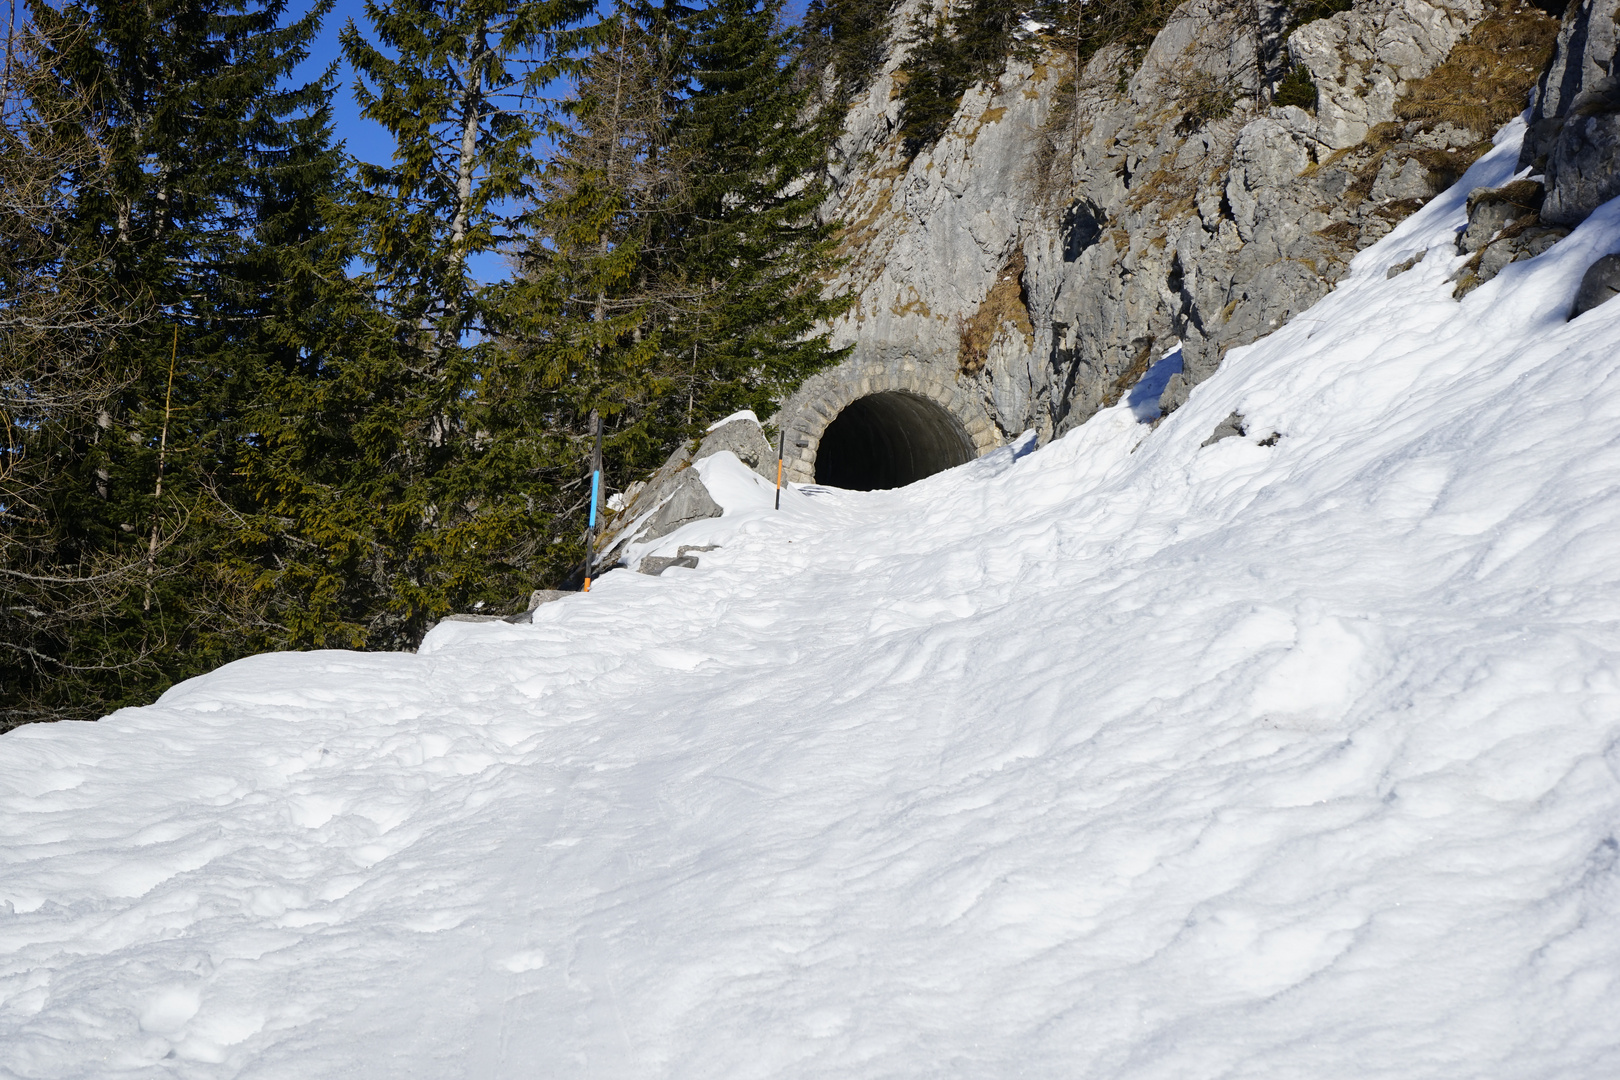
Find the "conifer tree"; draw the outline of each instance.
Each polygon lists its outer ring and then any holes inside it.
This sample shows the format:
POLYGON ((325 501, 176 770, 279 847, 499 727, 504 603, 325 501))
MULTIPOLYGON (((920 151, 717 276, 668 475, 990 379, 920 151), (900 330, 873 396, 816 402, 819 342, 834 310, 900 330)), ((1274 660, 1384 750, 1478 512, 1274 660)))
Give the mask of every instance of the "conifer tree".
MULTIPOLYGON (((528 234, 523 277, 504 297, 505 335, 515 346, 525 380, 521 392, 530 412, 539 456, 560 464, 559 493, 570 489, 567 478, 583 458, 587 419, 594 410, 607 419, 610 473, 622 475, 650 467, 675 434, 663 426, 662 406, 674 391, 665 369, 663 335, 676 299, 664 294, 649 244, 656 217, 675 201, 686 176, 672 146, 671 120, 684 92, 685 10, 674 5, 634 7, 626 2, 604 21, 598 43, 584 56, 577 77, 577 90, 554 133, 556 149, 523 224, 528 234)), ((570 510, 582 504, 577 495, 567 503, 570 510)))
POLYGON ((839 97, 846 101, 867 87, 870 80, 882 67, 893 0, 809 0, 803 22, 805 38, 802 48, 804 60, 813 75, 819 75, 823 68, 830 66, 838 82, 839 97))
POLYGON ((65 262, 94 269, 89 283, 110 310, 139 311, 143 319, 105 340, 100 358, 116 391, 70 429, 46 424, 59 465, 58 481, 37 526, 57 538, 52 560, 66 579, 98 566, 136 567, 90 616, 68 622, 41 620, 29 670, 8 672, 4 693, 13 708, 89 717, 240 654, 240 609, 217 563, 221 525, 237 498, 241 459, 251 446, 241 422, 274 350, 257 335, 261 318, 279 302, 282 258, 308 239, 301 207, 338 177, 339 159, 328 143, 323 109, 330 83, 286 86, 330 2, 283 26, 284 0, 155 0, 141 4, 88 0, 57 7, 35 0, 29 12, 47 45, 41 58, 52 79, 36 91, 41 108, 60 115, 67 103, 78 103, 77 126, 98 144, 95 167, 70 170, 62 180, 70 202, 59 232, 65 262))
POLYGON ((912 48, 905 65, 907 77, 902 89, 901 127, 908 155, 913 155, 937 141, 953 118, 965 92, 976 83, 1001 76, 1013 47, 1015 29, 1026 16, 1028 9, 998 0, 969 0, 955 5, 947 0, 936 9, 917 14, 910 29, 912 48))
POLYGON ((612 28, 586 62, 535 212, 524 281, 515 288, 510 332, 531 372, 537 409, 563 442, 582 448, 583 421, 594 408, 606 416, 609 471, 623 482, 656 466, 675 444, 717 416, 748 407, 765 416, 800 380, 836 358, 822 328, 845 304, 822 294, 833 264, 831 228, 815 216, 825 193, 818 178, 829 132, 796 68, 794 37, 778 28, 779 5, 751 0, 720 0, 700 8, 626 1, 615 10, 612 28))
POLYGON ((114 668, 90 656, 65 660, 64 640, 86 622, 122 611, 124 595, 140 585, 141 561, 109 552, 75 552, 63 526, 60 504, 75 482, 68 470, 78 440, 97 423, 120 382, 100 356, 122 331, 142 320, 139 308, 109 300, 97 281, 96 260, 70 254, 64 236, 74 205, 62 177, 100 178, 105 168, 97 149, 105 133, 91 127, 84 98, 57 95, 44 56, 64 44, 33 25, 11 29, 0 74, 0 336, 0 731, 29 720, 51 717, 44 688, 67 672, 108 675, 114 668))
POLYGON ((371 645, 409 645, 439 615, 479 604, 506 604, 536 585, 532 554, 544 480, 528 459, 513 410, 501 402, 503 346, 490 335, 490 290, 472 277, 472 260, 500 249, 509 237, 512 202, 524 198, 537 167, 533 154, 541 117, 537 94, 565 69, 567 34, 590 9, 589 0, 396 0, 365 5, 373 41, 351 21, 340 36, 345 56, 361 76, 355 87, 364 114, 394 135, 395 157, 389 166, 360 164, 347 225, 370 270, 362 280, 380 301, 382 321, 362 334, 348 363, 348 392, 368 402, 350 431, 362 469, 350 476, 355 492, 373 505, 362 542, 389 615, 366 632, 371 645))
POLYGON ((676 140, 689 164, 690 178, 679 222, 678 263, 670 268, 691 297, 681 327, 698 360, 684 381, 689 410, 698 418, 720 416, 746 407, 766 416, 800 381, 836 358, 817 329, 843 310, 848 302, 826 297, 821 287, 832 266, 833 227, 816 216, 827 193, 819 175, 835 121, 831 112, 814 110, 796 71, 797 51, 793 33, 778 29, 781 3, 756 0, 713 0, 697 17, 693 46, 691 90, 676 131, 676 140))

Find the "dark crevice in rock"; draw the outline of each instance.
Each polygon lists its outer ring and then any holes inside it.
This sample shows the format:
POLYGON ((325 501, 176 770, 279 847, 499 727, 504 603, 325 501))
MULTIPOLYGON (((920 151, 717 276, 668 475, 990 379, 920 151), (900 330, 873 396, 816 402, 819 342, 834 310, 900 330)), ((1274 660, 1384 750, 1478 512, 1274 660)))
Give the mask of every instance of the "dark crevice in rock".
POLYGON ((1064 213, 1061 227, 1064 247, 1063 257, 1066 262, 1073 262, 1087 249, 1098 243, 1108 222, 1106 213, 1091 200, 1082 198, 1075 200, 1064 213))

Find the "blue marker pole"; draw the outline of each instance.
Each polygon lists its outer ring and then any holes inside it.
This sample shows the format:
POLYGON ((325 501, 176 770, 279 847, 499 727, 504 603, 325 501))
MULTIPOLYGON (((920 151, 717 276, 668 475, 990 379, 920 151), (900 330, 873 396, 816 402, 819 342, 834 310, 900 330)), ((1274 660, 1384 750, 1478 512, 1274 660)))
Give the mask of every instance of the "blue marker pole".
POLYGON ((602 460, 602 429, 601 418, 596 410, 592 410, 591 419, 594 437, 594 443, 591 461, 591 482, 590 503, 586 545, 585 570, 583 591, 589 593, 591 584, 591 575, 601 482, 602 460))

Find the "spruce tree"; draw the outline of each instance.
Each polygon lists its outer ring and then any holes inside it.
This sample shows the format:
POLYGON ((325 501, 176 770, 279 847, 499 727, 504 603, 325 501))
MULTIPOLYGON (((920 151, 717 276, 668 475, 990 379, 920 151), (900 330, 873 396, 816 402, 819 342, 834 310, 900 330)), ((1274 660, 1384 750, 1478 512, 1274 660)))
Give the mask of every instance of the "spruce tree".
POLYGON ((935 11, 920 13, 914 17, 910 37, 912 47, 905 64, 906 80, 902 87, 901 129, 909 156, 936 142, 951 121, 966 91, 976 83, 999 78, 1014 51, 1014 31, 1032 9, 1008 4, 1003 0, 969 0, 960 4, 947 3, 935 11))
MULTIPOLYGON (((523 275, 503 296, 504 336, 513 345, 536 456, 555 464, 559 507, 575 516, 583 505, 582 489, 571 481, 583 461, 591 412, 604 416, 609 475, 628 476, 652 467, 678 434, 669 428, 664 405, 675 391, 666 367, 664 333, 679 302, 656 277, 657 257, 648 247, 657 216, 674 202, 686 179, 671 142, 671 122, 683 96, 687 11, 674 5, 634 7, 626 2, 603 21, 598 40, 582 58, 576 79, 577 92, 565 105, 555 136, 555 150, 522 225, 528 234, 523 275)), ((564 528, 558 557, 569 560, 579 554, 571 528, 564 528)))
POLYGON ((551 453, 583 455, 584 418, 595 408, 606 418, 609 474, 622 484, 656 466, 671 449, 715 417, 746 407, 766 416, 799 381, 838 356, 827 347, 825 323, 846 306, 822 293, 833 266, 832 226, 818 222, 817 209, 825 194, 818 177, 830 128, 826 115, 814 109, 796 66, 794 36, 778 28, 779 6, 745 0, 722 0, 700 8, 626 1, 616 9, 609 32, 586 61, 534 213, 525 280, 514 288, 510 334, 531 373, 537 422, 555 433, 551 453))
POLYGON ((287 86, 330 2, 283 26, 283 0, 154 0, 140 5, 93 0, 56 7, 36 0, 29 11, 47 44, 42 59, 53 78, 37 92, 42 107, 60 115, 72 103, 80 110, 72 120, 102 147, 96 166, 71 170, 62 180, 71 202, 60 229, 63 260, 92 270, 94 295, 108 310, 140 312, 140 319, 106 338, 100 357, 115 391, 70 428, 47 425, 60 471, 36 526, 56 538, 48 561, 68 580, 100 566, 120 570, 114 588, 85 583, 100 599, 79 618, 41 621, 28 669, 6 671, 4 691, 11 708, 56 716, 93 716, 121 703, 145 700, 171 682, 241 654, 241 621, 253 619, 218 563, 222 532, 235 512, 242 458, 252 445, 243 423, 266 364, 289 351, 260 339, 259 324, 281 299, 280 265, 308 238, 301 207, 337 179, 339 160, 329 144, 323 110, 330 82, 287 86))
POLYGON ((398 0, 366 6, 372 39, 351 21, 340 35, 344 54, 360 75, 355 87, 364 115, 385 127, 395 139, 394 159, 387 167, 360 163, 347 224, 369 269, 361 281, 380 301, 382 321, 362 333, 347 364, 347 393, 366 402, 347 431, 360 467, 346 481, 372 514, 360 542, 371 551, 368 573, 383 591, 387 617, 375 620, 366 635, 371 645, 412 644, 435 618, 453 610, 514 603, 536 584, 535 533, 543 531, 546 477, 531 458, 506 388, 503 344, 492 335, 491 288, 476 283, 469 263, 505 245, 513 216, 538 167, 532 153, 543 115, 538 93, 564 70, 570 30, 590 11, 588 0, 398 0))
POLYGON ((838 83, 840 100, 847 101, 864 89, 884 64, 889 18, 894 5, 892 0, 809 0, 803 22, 803 57, 812 75, 818 76, 823 68, 831 66, 838 83))
POLYGON ((8 36, 0 83, 0 251, 0 472, 0 731, 28 720, 51 718, 48 685, 73 667, 109 673, 91 657, 66 661, 64 642, 87 621, 122 611, 124 594, 140 585, 141 564, 108 552, 74 553, 62 519, 61 502, 74 485, 67 468, 83 451, 74 444, 95 426, 119 387, 119 377, 101 358, 123 329, 141 321, 141 308, 108 298, 95 263, 73 255, 65 238, 74 203, 62 178, 104 179, 105 165, 98 151, 105 134, 92 127, 85 101, 58 95, 45 58, 62 44, 36 25, 14 29, 8 36))
POLYGON ((691 90, 676 131, 676 142, 691 163, 672 270, 692 298, 680 326, 698 360, 684 380, 689 411, 700 420, 748 407, 764 417, 804 378, 837 359, 820 328, 845 309, 848 301, 826 297, 822 287, 833 265, 834 227, 817 219, 827 191, 819 175, 836 120, 830 111, 814 110, 798 75, 795 34, 779 29, 781 5, 773 0, 713 0, 698 17, 693 46, 691 90))

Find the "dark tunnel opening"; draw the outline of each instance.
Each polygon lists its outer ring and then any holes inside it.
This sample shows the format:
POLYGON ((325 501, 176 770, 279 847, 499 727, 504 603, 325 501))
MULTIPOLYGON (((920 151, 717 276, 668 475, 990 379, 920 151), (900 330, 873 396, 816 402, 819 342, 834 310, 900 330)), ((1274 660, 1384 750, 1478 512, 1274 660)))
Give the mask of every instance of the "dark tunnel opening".
POLYGON ((854 490, 873 490, 899 487, 974 459, 974 446, 960 424, 947 410, 932 401, 902 392, 882 392, 855 399, 836 416, 821 435, 815 463, 816 483, 854 490))

